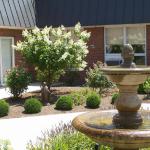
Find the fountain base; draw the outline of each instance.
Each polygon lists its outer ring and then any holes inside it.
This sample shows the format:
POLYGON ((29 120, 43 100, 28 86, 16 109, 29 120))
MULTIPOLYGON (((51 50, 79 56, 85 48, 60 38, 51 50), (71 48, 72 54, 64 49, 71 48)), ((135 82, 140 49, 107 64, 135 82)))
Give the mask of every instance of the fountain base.
MULTIPOLYGON (((150 111, 144 111, 144 110, 139 112, 143 119, 143 122, 141 126, 137 129, 130 129, 116 128, 112 121, 112 117, 116 115, 118 111, 106 111, 83 113, 85 114, 80 115, 74 119, 72 123, 75 128, 92 139, 97 143, 108 146, 113 147, 114 150, 137 150, 141 148, 146 148, 150 147, 150 111)), ((132 123, 130 122, 127 120, 128 123, 132 123)))
POLYGON ((117 128, 121 128, 132 129, 136 129, 140 126, 142 125, 143 120, 141 116, 138 112, 119 112, 118 114, 114 115, 113 120, 113 122, 116 127, 117 128))

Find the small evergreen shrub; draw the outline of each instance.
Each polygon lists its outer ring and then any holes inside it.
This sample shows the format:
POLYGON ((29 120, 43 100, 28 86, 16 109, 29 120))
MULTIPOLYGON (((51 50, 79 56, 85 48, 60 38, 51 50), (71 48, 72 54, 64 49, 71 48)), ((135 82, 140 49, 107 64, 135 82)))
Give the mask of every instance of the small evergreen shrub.
POLYGON ((0 117, 2 117, 8 115, 9 109, 9 104, 4 100, 0 100, 0 117))
POLYGON ((114 105, 115 101, 118 99, 119 95, 119 93, 115 93, 112 95, 111 104, 114 105))
POLYGON ((26 100, 24 105, 25 113, 33 114, 31 113, 37 113, 41 112, 42 106, 42 104, 38 99, 34 98, 30 98, 26 100))
POLYGON ((61 110, 71 110, 73 106, 73 101, 71 97, 69 96, 62 96, 57 100, 56 105, 56 109, 61 110))
POLYGON ((14 68, 10 71, 7 72, 6 82, 6 86, 7 85, 9 89, 11 94, 13 94, 14 98, 18 98, 26 89, 27 91, 28 85, 29 85, 31 81, 31 76, 22 68, 20 67, 16 68, 16 67, 14 68))
POLYGON ((90 108, 98 108, 100 104, 101 100, 100 102, 100 96, 96 93, 93 92, 92 94, 88 96, 86 102, 86 106, 90 108))

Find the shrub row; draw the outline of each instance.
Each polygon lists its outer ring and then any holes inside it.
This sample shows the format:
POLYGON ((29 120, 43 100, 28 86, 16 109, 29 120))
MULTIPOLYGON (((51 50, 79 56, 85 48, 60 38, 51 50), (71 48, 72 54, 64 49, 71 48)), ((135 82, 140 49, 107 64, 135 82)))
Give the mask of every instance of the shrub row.
MULTIPOLYGON (((38 99, 34 98, 30 98, 26 100, 24 105, 25 113, 29 113, 30 114, 35 113, 39 113, 41 111, 42 105, 42 104, 38 99)), ((9 103, 8 104, 5 100, 1 99, 3 100, 0 100, 0 117, 4 117, 4 116, 8 115, 10 106, 9 103)))
POLYGON ((87 97, 86 100, 82 100, 86 98, 84 96, 79 94, 77 96, 77 92, 75 95, 71 94, 71 95, 62 96, 57 100, 56 105, 56 109, 61 110, 71 110, 73 107, 73 105, 78 105, 81 103, 79 102, 81 97, 82 103, 83 105, 84 101, 86 102, 86 106, 89 108, 98 108, 100 104, 101 100, 100 96, 97 93, 93 92, 94 93, 90 93, 87 97))

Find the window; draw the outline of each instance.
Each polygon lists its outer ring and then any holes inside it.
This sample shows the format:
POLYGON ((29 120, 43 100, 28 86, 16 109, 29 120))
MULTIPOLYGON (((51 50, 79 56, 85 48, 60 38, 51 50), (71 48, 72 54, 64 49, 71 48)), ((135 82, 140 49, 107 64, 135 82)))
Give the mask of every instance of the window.
POLYGON ((113 28, 115 29, 109 28, 111 29, 107 29, 106 34, 106 53, 119 53, 121 52, 121 48, 123 44, 123 32, 122 28, 113 28))
POLYGON ((134 27, 130 26, 132 27, 115 27, 109 28, 109 27, 105 29, 105 60, 108 65, 118 65, 120 64, 122 60, 121 55, 121 51, 123 47, 123 45, 128 43, 132 45, 135 52, 135 61, 137 65, 144 65, 145 63, 145 51, 146 47, 145 42, 146 42, 145 35, 145 27, 141 26, 137 27, 139 26, 134 27))
POLYGON ((132 45, 135 52, 135 58, 134 60, 137 65, 144 65, 145 63, 145 47, 146 49, 145 44, 146 43, 145 39, 146 41, 145 36, 145 28, 141 27, 127 27, 127 43, 128 43, 132 45))
POLYGON ((6 74, 6 71, 12 67, 13 65, 13 58, 12 43, 13 42, 12 38, 6 37, 7 38, 3 37, 0 37, 0 84, 3 84, 4 83, 4 79, 6 74))

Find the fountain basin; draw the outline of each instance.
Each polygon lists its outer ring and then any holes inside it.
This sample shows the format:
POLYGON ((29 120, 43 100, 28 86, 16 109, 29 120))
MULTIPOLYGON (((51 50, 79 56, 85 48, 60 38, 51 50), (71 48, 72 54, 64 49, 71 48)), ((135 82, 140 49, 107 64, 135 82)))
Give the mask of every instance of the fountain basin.
POLYGON ((111 81, 117 83, 115 84, 124 85, 129 85, 127 86, 134 85, 138 85, 143 83, 150 74, 150 68, 147 67, 143 68, 122 68, 118 67, 114 68, 113 67, 109 68, 111 67, 106 67, 101 69, 111 81))
POLYGON ((117 114, 117 111, 100 111, 98 112, 86 113, 79 116, 74 119, 72 123, 75 128, 79 131, 83 133, 93 140, 98 143, 112 147, 114 147, 114 149, 130 149, 130 150, 134 149, 145 148, 150 147, 150 111, 140 111, 139 113, 142 115, 143 121, 142 125, 137 129, 128 129, 118 128, 114 125, 112 121, 112 117, 116 114, 117 114))

